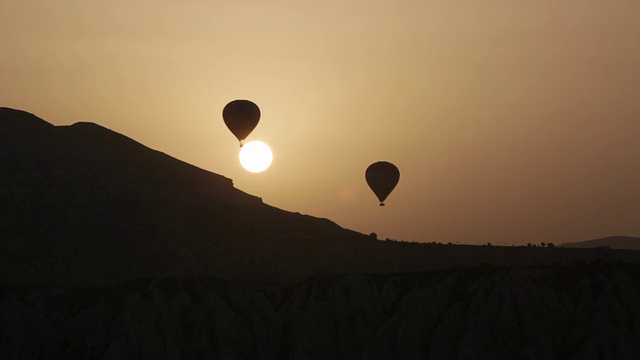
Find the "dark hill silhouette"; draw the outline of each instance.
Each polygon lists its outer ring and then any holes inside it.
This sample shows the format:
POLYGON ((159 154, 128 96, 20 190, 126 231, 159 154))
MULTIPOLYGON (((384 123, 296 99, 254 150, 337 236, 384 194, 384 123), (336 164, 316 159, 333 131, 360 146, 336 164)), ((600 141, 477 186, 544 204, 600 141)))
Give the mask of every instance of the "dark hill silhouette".
POLYGON ((561 247, 574 248, 599 248, 601 247, 613 249, 623 249, 640 250, 640 238, 631 237, 625 236, 610 236, 610 237, 578 242, 564 243, 560 245, 561 247))
POLYGON ((1 228, 3 236, 1 256, 3 282, 70 283, 95 284, 117 282, 143 276, 155 276, 165 274, 215 274, 225 278, 259 275, 263 264, 254 257, 274 255, 269 261, 287 261, 269 268, 273 271, 287 271, 287 263, 295 264, 296 259, 289 259, 286 253, 306 252, 314 240, 371 242, 366 236, 341 228, 330 221, 288 212, 263 204, 261 199, 234 188, 230 179, 198 168, 146 147, 126 137, 92 123, 84 123, 55 127, 29 113, 3 108, 0 112, 0 160, 2 164, 0 187, 3 196, 1 228), (290 243, 293 238, 310 240, 290 243))
POLYGON ((589 249, 512 248, 481 246, 449 246, 380 241, 356 232, 344 229, 330 221, 281 210, 262 203, 261 199, 234 188, 231 180, 150 149, 124 136, 92 123, 79 123, 69 126, 54 126, 26 112, 0 108, 0 235, 0 284, 81 285, 87 286, 112 284, 144 277, 200 275, 238 281, 294 282, 316 274, 369 273, 397 273, 416 272, 488 263, 511 266, 558 264, 599 259, 637 261, 638 253, 623 251, 596 251, 589 249))

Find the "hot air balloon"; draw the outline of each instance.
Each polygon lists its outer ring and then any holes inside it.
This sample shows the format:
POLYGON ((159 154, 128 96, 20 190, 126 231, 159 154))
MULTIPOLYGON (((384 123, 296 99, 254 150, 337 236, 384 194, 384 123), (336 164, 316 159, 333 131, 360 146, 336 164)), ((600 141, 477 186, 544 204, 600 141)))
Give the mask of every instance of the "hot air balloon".
POLYGON ((248 100, 235 100, 228 103, 223 110, 223 118, 226 125, 233 134, 237 137, 240 142, 240 146, 242 146, 242 141, 251 133, 258 123, 261 115, 260 110, 256 104, 248 100))
POLYGON ((399 180, 400 174, 398 168, 394 165, 385 161, 381 161, 372 164, 368 167, 365 173, 365 177, 368 184, 380 201, 380 206, 384 206, 384 201, 396 186, 399 180))

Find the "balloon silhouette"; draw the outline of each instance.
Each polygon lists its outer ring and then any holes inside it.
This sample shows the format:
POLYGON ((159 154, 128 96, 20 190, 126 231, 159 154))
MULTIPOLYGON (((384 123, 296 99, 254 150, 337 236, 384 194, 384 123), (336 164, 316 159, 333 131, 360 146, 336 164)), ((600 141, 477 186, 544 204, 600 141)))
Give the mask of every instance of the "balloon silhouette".
POLYGON ((400 174, 398 168, 389 162, 381 161, 372 164, 368 167, 365 173, 365 177, 368 184, 380 201, 380 206, 384 206, 384 201, 396 186, 399 180, 400 174))
POLYGON ((242 141, 251 133, 258 123, 261 115, 260 110, 256 104, 248 100, 235 100, 228 103, 223 110, 223 118, 226 125, 233 134, 237 137, 240 142, 240 146, 242 146, 242 141))

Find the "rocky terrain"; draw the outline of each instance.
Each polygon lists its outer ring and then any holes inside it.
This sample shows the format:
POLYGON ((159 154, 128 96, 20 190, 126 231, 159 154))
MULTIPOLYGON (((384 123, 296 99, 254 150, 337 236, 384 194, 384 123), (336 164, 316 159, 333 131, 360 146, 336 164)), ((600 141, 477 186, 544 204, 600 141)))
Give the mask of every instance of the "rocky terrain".
POLYGON ((230 179, 193 166, 146 147, 126 137, 90 122, 58 127, 23 111, 0 108, 0 359, 176 359, 248 359, 253 358, 328 359, 378 358, 485 359, 640 359, 639 251, 595 248, 468 246, 384 241, 343 228, 328 220, 281 210, 263 203, 261 199, 236 189, 230 179))
POLYGON ((564 267, 500 268, 488 266, 454 271, 407 275, 352 275, 315 277, 294 286, 242 287, 207 278, 186 278, 142 279, 112 287, 92 288, 5 287, 0 292, 0 359, 84 359, 89 358, 122 359, 506 359, 637 359, 640 354, 640 266, 608 264, 564 267))

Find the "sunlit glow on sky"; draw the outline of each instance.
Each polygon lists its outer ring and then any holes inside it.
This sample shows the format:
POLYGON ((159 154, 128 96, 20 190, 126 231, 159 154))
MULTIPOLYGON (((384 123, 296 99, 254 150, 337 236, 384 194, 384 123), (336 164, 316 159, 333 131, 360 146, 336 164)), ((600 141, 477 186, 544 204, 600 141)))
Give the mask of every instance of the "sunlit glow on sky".
POLYGON ((305 2, 289 0, 260 1, 40 0, 18 1, 0 0, 0 105, 29 111, 59 126, 82 121, 95 122, 184 161, 233 179, 235 186, 276 207, 330 219, 349 229, 407 241, 511 244, 576 241, 612 235, 640 236, 640 20, 640 1, 621 0, 512 1, 506 0, 399 1, 359 0, 305 2), (238 141, 225 126, 220 112, 233 99, 251 99, 261 108, 262 120, 246 141, 266 138, 278 159, 260 176, 245 171, 238 161, 238 141), (392 161, 400 169, 402 180, 381 209, 363 178, 367 165, 380 160, 392 161))

